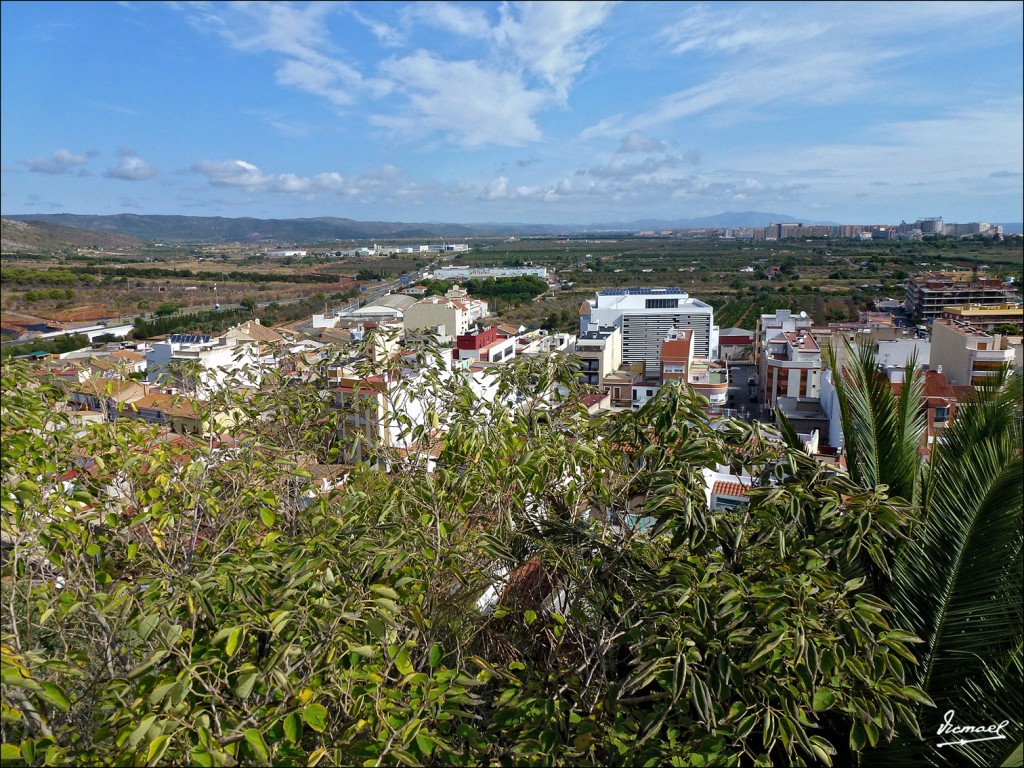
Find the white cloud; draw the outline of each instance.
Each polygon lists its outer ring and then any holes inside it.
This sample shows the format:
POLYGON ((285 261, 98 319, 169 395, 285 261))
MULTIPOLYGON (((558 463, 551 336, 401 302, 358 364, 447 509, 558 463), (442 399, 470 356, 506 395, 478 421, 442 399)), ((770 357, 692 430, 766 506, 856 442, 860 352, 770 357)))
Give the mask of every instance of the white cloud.
POLYGON ((661 140, 646 136, 639 131, 632 131, 624 137, 617 152, 620 153, 640 153, 663 152, 668 151, 668 145, 661 140))
POLYGON ((278 84, 294 87, 325 99, 337 107, 346 107, 364 92, 387 87, 380 83, 365 80, 357 70, 341 58, 342 54, 332 50, 325 19, 338 8, 337 4, 324 2, 300 7, 284 3, 240 3, 216 8, 206 2, 175 6, 187 13, 190 21, 202 30, 214 32, 235 49, 252 53, 271 53, 281 58, 276 74, 278 84))
POLYGON ((122 148, 120 152, 121 158, 117 166, 109 169, 104 173, 104 177, 133 181, 145 181, 153 178, 158 174, 158 170, 144 161, 131 148, 122 148))
MULTIPOLYGON (((899 81, 898 65, 917 57, 924 40, 930 48, 948 43, 950 49, 997 27, 1020 25, 1020 4, 1010 3, 836 3, 813 5, 795 4, 726 4, 686 7, 678 21, 665 27, 656 37, 685 62, 696 61, 712 64, 716 75, 707 79, 694 78, 641 114, 609 116, 581 133, 583 138, 609 137, 666 126, 703 113, 715 112, 723 119, 744 119, 751 109, 768 106, 827 105, 851 102, 866 95, 893 93, 906 86, 899 81)), ((684 78, 692 69, 681 65, 678 70, 684 78)), ((913 97, 926 100, 929 94, 917 91, 913 97)))
POLYGON ((414 55, 382 62, 382 70, 397 81, 410 100, 414 115, 374 116, 374 123, 404 132, 414 134, 437 130, 445 134, 450 141, 466 146, 479 146, 485 144, 517 145, 539 139, 541 134, 532 116, 548 101, 545 95, 526 88, 519 77, 513 73, 488 69, 473 61, 448 62, 425 51, 419 51, 414 55))
POLYGON ((458 4, 446 2, 431 2, 427 3, 415 3, 405 7, 405 16, 408 21, 428 24, 452 33, 474 38, 486 39, 493 37, 493 30, 485 12, 481 8, 465 4, 458 4))
POLYGON ((504 176, 500 176, 490 183, 479 196, 479 199, 487 201, 504 199, 509 197, 508 178, 504 176))
POLYGON ((605 21, 616 2, 588 2, 527 2, 502 5, 500 22, 497 31, 499 41, 507 42, 526 69, 553 88, 558 98, 564 100, 574 79, 580 74, 599 45, 592 35, 605 21))
POLYGON ((348 12, 358 21, 369 29, 372 34, 384 45, 388 47, 397 47, 403 44, 405 39, 404 32, 392 26, 380 21, 374 19, 358 11, 356 5, 349 5, 347 8, 348 12))
POLYGON ((211 185, 218 187, 235 188, 258 192, 267 192, 296 195, 308 195, 318 192, 343 190, 346 185, 345 177, 335 172, 324 172, 311 177, 302 177, 291 173, 269 174, 263 172, 254 164, 241 160, 212 161, 205 160, 194 163, 191 170, 206 177, 211 185))
POLYGON ((65 149, 57 149, 50 158, 29 158, 22 162, 33 172, 55 175, 71 173, 72 168, 89 162, 86 156, 75 154, 65 149))

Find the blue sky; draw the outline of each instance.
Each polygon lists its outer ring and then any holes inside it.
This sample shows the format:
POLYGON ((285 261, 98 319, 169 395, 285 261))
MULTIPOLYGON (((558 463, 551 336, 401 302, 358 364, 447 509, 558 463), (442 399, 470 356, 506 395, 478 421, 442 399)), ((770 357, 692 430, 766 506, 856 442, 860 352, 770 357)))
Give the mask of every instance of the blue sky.
POLYGON ((746 209, 784 213, 810 220, 876 224, 941 215, 948 221, 1020 221, 1024 216, 1023 3, 725 3, 477 2, 231 3, 1 3, 2 213, 136 213, 294 218, 320 216, 397 221, 588 223, 685 218, 746 209))

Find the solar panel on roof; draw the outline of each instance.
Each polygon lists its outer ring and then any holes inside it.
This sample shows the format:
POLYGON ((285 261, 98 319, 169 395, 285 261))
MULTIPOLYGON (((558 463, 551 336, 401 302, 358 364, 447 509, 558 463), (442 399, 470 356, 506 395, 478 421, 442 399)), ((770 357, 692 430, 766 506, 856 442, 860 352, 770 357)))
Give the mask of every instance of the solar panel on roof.
POLYGON ((187 334, 171 334, 170 339, 171 343, 184 344, 202 344, 209 343, 211 339, 210 335, 187 334))
POLYGON ((659 294, 672 293, 683 293, 680 289, 674 287, 658 288, 634 287, 632 288, 608 289, 600 291, 600 295, 606 295, 610 296, 617 295, 647 295, 655 293, 659 294))

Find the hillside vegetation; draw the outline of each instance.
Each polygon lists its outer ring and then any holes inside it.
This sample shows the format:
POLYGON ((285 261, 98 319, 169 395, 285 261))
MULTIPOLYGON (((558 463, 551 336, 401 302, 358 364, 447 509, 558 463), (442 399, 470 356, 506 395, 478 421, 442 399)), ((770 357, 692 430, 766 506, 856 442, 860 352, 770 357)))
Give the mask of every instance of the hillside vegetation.
POLYGON ((68 226, 3 218, 0 222, 0 248, 4 253, 23 252, 36 252, 49 253, 73 251, 79 248, 93 248, 106 250, 127 249, 138 249, 145 244, 143 240, 129 235, 68 226))

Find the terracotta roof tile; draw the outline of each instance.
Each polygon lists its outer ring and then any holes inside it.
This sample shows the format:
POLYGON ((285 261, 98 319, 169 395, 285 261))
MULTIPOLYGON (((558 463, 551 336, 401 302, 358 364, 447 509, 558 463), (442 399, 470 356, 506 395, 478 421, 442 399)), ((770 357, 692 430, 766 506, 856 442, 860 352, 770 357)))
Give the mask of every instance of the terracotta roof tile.
POLYGON ((748 487, 738 482, 716 481, 713 486, 712 491, 713 495, 736 497, 744 497, 748 496, 748 487))

